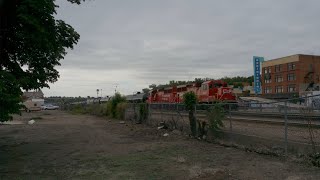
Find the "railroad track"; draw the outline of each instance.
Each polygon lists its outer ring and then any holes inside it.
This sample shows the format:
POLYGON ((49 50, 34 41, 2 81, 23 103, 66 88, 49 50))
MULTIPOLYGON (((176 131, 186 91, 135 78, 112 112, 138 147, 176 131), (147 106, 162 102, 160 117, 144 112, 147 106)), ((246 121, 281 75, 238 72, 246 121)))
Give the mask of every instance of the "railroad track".
MULTIPOLYGON (((244 112, 232 111, 231 114, 226 113, 226 121, 229 117, 232 120, 242 122, 258 123, 283 125, 285 122, 284 114, 277 113, 255 112, 244 112)), ((309 125, 320 128, 320 115, 310 115, 292 114, 288 114, 288 120, 287 122, 289 126, 309 126, 309 125)), ((188 117, 188 113, 186 112, 178 112, 180 113, 173 111, 153 111, 152 113, 160 115, 162 115, 177 116, 179 113, 179 116, 188 117)), ((196 116, 201 119, 206 119, 206 116, 205 111, 197 111, 196 116)))

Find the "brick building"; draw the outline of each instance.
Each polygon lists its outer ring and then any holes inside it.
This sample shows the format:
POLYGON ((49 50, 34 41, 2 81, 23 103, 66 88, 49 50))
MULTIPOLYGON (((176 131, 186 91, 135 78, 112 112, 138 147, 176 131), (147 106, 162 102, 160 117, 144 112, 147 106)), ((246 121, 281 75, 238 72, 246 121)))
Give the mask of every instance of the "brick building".
POLYGON ((320 56, 298 54, 294 55, 266 61, 262 63, 262 75, 261 79, 262 83, 262 95, 267 98, 289 98, 297 96, 302 92, 306 91, 319 90, 320 83, 319 79, 320 75, 320 56))

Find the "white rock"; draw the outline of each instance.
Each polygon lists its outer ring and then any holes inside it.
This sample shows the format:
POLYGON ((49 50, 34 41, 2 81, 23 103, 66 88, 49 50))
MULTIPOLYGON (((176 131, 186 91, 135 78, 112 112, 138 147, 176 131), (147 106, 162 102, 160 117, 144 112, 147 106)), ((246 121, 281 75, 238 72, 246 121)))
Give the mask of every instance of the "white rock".
POLYGON ((162 135, 165 137, 170 136, 168 135, 170 134, 166 133, 162 135))
POLYGON ((159 126, 157 129, 159 130, 164 128, 164 126, 159 126))
POLYGON ((32 119, 33 120, 28 121, 28 124, 31 125, 35 123, 36 122, 32 119))

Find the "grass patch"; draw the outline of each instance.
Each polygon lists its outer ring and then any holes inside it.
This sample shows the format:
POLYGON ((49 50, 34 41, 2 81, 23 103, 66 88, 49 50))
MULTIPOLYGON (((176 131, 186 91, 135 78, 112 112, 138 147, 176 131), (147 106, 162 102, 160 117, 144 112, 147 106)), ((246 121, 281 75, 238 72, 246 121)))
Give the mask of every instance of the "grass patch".
POLYGON ((187 155, 192 153, 176 146, 164 148, 162 147, 155 150, 150 150, 142 152, 138 152, 130 153, 126 155, 118 155, 114 156, 108 155, 93 159, 83 159, 78 163, 86 166, 84 167, 89 168, 86 173, 80 175, 79 178, 93 177, 96 175, 103 175, 107 179, 175 179, 178 177, 182 177, 190 173, 184 168, 184 165, 174 160, 174 158, 181 156, 187 155), (97 167, 98 163, 100 165, 97 167))

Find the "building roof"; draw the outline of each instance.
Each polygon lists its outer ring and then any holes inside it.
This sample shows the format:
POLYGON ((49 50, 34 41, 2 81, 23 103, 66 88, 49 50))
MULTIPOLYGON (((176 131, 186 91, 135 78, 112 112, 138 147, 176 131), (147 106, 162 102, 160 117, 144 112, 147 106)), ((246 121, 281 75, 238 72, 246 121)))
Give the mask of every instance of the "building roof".
POLYGON ((292 55, 279 58, 273 59, 266 61, 262 62, 262 67, 275 66, 273 65, 284 64, 294 62, 295 62, 299 61, 299 57, 302 56, 309 56, 320 57, 320 56, 314 55, 298 54, 294 54, 296 55, 292 55))
POLYGON ((23 97, 24 96, 28 99, 40 99, 44 98, 44 95, 42 91, 40 90, 36 91, 30 92, 27 91, 23 93, 23 97))
POLYGON ((130 101, 135 100, 143 100, 143 99, 145 95, 145 93, 139 93, 141 94, 128 95, 126 96, 126 100, 130 101))

